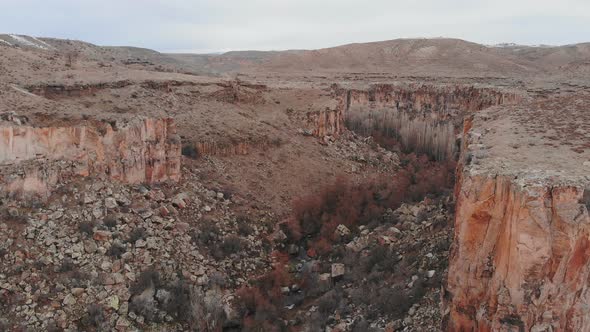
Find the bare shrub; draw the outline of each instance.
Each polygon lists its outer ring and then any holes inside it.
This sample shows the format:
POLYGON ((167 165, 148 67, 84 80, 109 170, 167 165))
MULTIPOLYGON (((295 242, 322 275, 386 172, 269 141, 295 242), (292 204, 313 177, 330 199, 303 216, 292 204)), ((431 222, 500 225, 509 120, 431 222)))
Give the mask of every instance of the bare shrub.
POLYGON ((205 294, 200 288, 192 285, 183 279, 172 282, 167 282, 161 278, 160 273, 152 268, 141 273, 137 281, 130 288, 131 297, 129 310, 145 317, 147 321, 159 322, 162 317, 160 313, 164 312, 172 317, 176 321, 181 323, 192 331, 220 331, 226 319, 221 293, 217 291, 209 291, 205 294))
POLYGON ((70 287, 75 288, 83 288, 87 287, 87 285, 91 278, 90 274, 81 271, 77 269, 69 273, 70 277, 69 282, 70 287))
MULTIPOLYGON (((285 268, 284 262, 276 264, 273 270, 256 280, 254 285, 250 287, 243 287, 237 291, 236 298, 236 305, 238 312, 242 318, 243 331, 282 331, 284 324, 281 318, 283 311, 285 298, 280 288, 292 284, 291 276, 285 268)), ((280 256, 279 261, 288 260, 288 255, 280 256)))
POLYGON ((374 303, 377 310, 382 314, 391 316, 393 319, 397 319, 402 318, 412 305, 413 303, 407 295, 403 291, 398 289, 384 288, 379 291, 375 296, 374 303))
POLYGON ((284 143, 283 139, 280 137, 276 137, 270 140, 270 144, 276 147, 279 147, 283 145, 284 143))
POLYGON ((252 226, 250 226, 251 221, 250 220, 246 215, 239 215, 236 221, 238 229, 238 233, 243 236, 248 236, 254 233, 254 230, 252 226))
POLYGON ((95 223, 91 221, 84 221, 86 222, 81 222, 78 226, 79 231, 84 234, 90 237, 94 234, 94 231, 95 223))
POLYGON ((104 222, 103 222, 105 226, 112 229, 113 228, 117 226, 117 220, 115 217, 111 216, 107 216, 104 220, 104 222))
MULTIPOLYGON (((46 331, 49 332, 60 332, 63 330, 59 327, 58 327, 56 322, 52 320, 47 323, 46 331)), ((1 322, 0 323, 0 331, 8 331, 8 328, 6 327, 3 328, 3 326, 1 322)))
POLYGON ((427 211, 423 210, 420 210, 416 216, 416 221, 417 223, 421 223, 428 220, 428 216, 429 218, 427 211))
POLYGON ((414 282, 414 283, 413 287, 410 292, 409 296, 412 304, 417 302, 421 300, 425 295, 427 291, 427 288, 425 282, 420 279, 419 279, 414 282))
POLYGON ((191 318, 191 289, 189 285, 182 280, 181 280, 176 283, 168 290, 171 294, 170 298, 163 306, 164 310, 170 315, 180 321, 185 322, 189 321, 191 318))
POLYGON ((261 289, 274 304, 278 305, 282 303, 283 297, 281 289, 283 287, 292 284, 291 276, 287 270, 284 264, 276 264, 273 270, 264 275, 257 281, 258 285, 261 289))
POLYGON ((146 321, 151 322, 156 321, 157 317, 157 303, 153 297, 142 297, 138 296, 131 299, 129 303, 129 310, 134 313, 143 317, 146 321))
POLYGON ((217 290, 208 291, 206 295, 198 288, 192 287, 191 289, 189 306, 190 310, 189 317, 189 325, 192 330, 211 332, 222 331, 223 323, 227 320, 222 299, 222 294, 217 290))
POLYGON ((145 240, 147 235, 146 236, 146 232, 145 228, 141 227, 135 227, 130 233, 128 238, 128 242, 130 243, 134 243, 139 240, 145 240))
POLYGON ((58 269, 58 272, 61 273, 66 273, 74 270, 76 266, 75 265, 73 261, 69 258, 65 258, 61 263, 58 269))
POLYGON ((263 301, 267 301, 262 294, 258 288, 252 287, 241 287, 237 292, 237 300, 236 306, 240 315, 245 316, 251 315, 255 314, 258 308, 263 301))
POLYGON ((182 155, 192 159, 196 159, 199 157, 199 153, 198 150, 195 145, 191 143, 184 144, 181 150, 182 155))
POLYGON ((202 223, 198 229, 191 231, 191 240, 196 244, 208 246, 215 244, 221 233, 220 229, 213 221, 207 221, 202 223))
MULTIPOLYGON (((27 222, 27 217, 20 211, 16 209, 6 208, 2 208, 4 209, 0 209, 0 222, 13 222, 19 224, 26 224, 27 222)), ((0 201, 0 205, 2 204, 0 201)))
POLYGON ((116 242, 114 242, 107 251, 107 255, 112 257, 119 258, 126 252, 126 248, 123 244, 116 242))
POLYGON ((221 249, 224 256, 228 256, 240 252, 245 245, 244 240, 239 237, 235 235, 231 235, 227 237, 226 237, 221 245, 221 249))
POLYGON ((326 291, 329 286, 325 284, 321 284, 319 280, 319 275, 317 272, 313 272, 310 268, 303 271, 300 283, 301 284, 301 288, 305 290, 305 295, 308 297, 316 297, 326 291))
POLYGON ((331 290, 319 298, 318 305, 319 312, 326 316, 330 315, 332 312, 338 308, 342 300, 342 296, 336 290, 331 290))
POLYGON ((79 53, 77 51, 73 50, 66 52, 65 57, 65 66, 69 68, 73 68, 76 63, 79 57, 79 53))
POLYGON ((355 321, 353 325, 352 326, 352 332, 373 332, 378 330, 376 328, 372 328, 367 320, 363 318, 359 320, 355 321))
POLYGON ((242 317, 242 326, 244 331, 278 331, 277 327, 282 325, 282 319, 280 319, 280 311, 278 307, 271 303, 268 297, 257 287, 244 287, 237 291, 236 304, 239 313, 242 317))
POLYGON ((97 304, 92 304, 87 307, 87 311, 85 317, 84 315, 80 322, 81 324, 80 328, 84 328, 93 327, 99 330, 103 329, 105 320, 103 307, 97 304))
POLYGON ((133 312, 142 316, 148 321, 153 321, 156 319, 157 309, 157 303, 153 295, 155 294, 157 288, 162 285, 162 281, 159 272, 151 268, 142 272, 135 283, 131 285, 130 290, 131 298, 129 304, 129 311, 133 312))
POLYGON ((295 200, 293 207, 293 219, 288 222, 286 235, 290 237, 290 241, 296 242, 304 238, 314 237, 318 235, 323 239, 315 242, 315 249, 323 249, 325 244, 336 240, 334 233, 338 225, 342 224, 353 230, 360 225, 364 225, 381 216, 386 208, 397 208, 403 199, 405 190, 410 186, 410 182, 404 175, 391 179, 380 179, 359 184, 353 184, 347 178, 339 177, 334 184, 324 187, 318 194, 312 195, 295 200))
POLYGON ((372 271, 375 267, 377 270, 391 273, 394 272, 398 261, 396 257, 394 252, 388 248, 379 245, 373 248, 372 248, 368 256, 367 261, 365 266, 365 270, 367 273, 372 271))
POLYGON ((140 273, 140 275, 137 280, 130 288, 130 295, 137 295, 141 293, 145 290, 149 288, 155 288, 161 286, 161 278, 159 272, 152 268, 144 271, 140 273))

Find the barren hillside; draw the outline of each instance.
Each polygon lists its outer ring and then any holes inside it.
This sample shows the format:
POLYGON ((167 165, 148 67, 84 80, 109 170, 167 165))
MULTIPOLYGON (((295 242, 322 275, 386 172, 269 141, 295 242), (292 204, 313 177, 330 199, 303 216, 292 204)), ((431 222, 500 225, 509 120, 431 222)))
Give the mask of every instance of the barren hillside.
POLYGON ((376 42, 352 44, 315 50, 261 51, 237 51, 216 55, 180 54, 164 54, 152 50, 130 47, 119 47, 99 46, 79 41, 61 40, 50 38, 35 38, 26 36, 0 35, 4 45, 19 45, 23 47, 74 52, 82 55, 87 59, 99 62, 123 64, 132 67, 211 75, 222 75, 228 73, 252 73, 262 71, 286 74, 291 73, 388 73, 400 75, 435 76, 445 76, 524 77, 531 78, 540 75, 558 75, 578 77, 589 69, 590 47, 589 43, 560 46, 531 46, 517 45, 487 46, 456 39, 400 39, 376 42))

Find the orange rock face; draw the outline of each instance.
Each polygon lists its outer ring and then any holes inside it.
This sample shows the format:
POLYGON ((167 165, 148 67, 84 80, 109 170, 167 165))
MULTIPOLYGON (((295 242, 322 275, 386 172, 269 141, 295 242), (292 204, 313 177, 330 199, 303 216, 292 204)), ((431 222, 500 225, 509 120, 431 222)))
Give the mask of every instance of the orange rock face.
POLYGON ((2 173, 0 180, 0 191, 11 194, 22 192, 29 193, 46 194, 51 186, 58 182, 63 176, 78 175, 84 176, 105 174, 113 179, 128 183, 137 183, 142 182, 151 183, 169 180, 177 181, 180 177, 180 141, 176 135, 175 126, 171 119, 146 119, 115 131, 108 123, 103 129, 85 126, 53 128, 11 127, 0 128, 0 166, 2 173))
MULTIPOLYGON (((577 180, 533 174, 516 174, 502 169, 479 171, 469 166, 465 160, 468 142, 464 134, 463 162, 459 167, 458 181, 455 192, 457 205, 456 209, 454 243, 451 253, 447 284, 443 297, 443 311, 446 331, 588 331, 590 327, 590 293, 588 286, 590 275, 590 218, 584 192, 589 184, 577 180)), ((466 121, 465 135, 471 129, 471 122, 466 121)))
POLYGON ((448 277, 448 291, 449 330, 481 331, 518 330, 521 326, 526 330, 542 331, 557 330, 581 331, 583 326, 590 327, 590 316, 587 309, 590 298, 587 288, 590 269, 590 219, 586 207, 582 204, 583 188, 570 186, 556 187, 535 186, 523 188, 512 178, 501 176, 494 177, 464 175, 458 190, 454 245, 448 277))
POLYGON ((308 121, 314 124, 312 134, 317 137, 322 137, 330 135, 337 135, 341 133, 343 129, 344 123, 344 113, 343 109, 339 109, 333 110, 328 109, 323 111, 319 111, 308 114, 308 121))

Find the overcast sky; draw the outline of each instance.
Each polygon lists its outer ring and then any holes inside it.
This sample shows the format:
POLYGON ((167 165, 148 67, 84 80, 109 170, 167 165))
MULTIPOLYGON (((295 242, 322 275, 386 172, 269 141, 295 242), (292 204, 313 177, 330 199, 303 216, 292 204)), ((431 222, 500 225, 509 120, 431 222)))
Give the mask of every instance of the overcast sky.
POLYGON ((453 37, 486 44, 509 42, 524 44, 566 44, 590 41, 590 0, 0 0, 0 33, 12 33, 82 40, 101 45, 130 45, 170 52, 207 52, 254 49, 261 50, 310 49, 334 46, 354 42, 363 42, 414 37, 453 37))

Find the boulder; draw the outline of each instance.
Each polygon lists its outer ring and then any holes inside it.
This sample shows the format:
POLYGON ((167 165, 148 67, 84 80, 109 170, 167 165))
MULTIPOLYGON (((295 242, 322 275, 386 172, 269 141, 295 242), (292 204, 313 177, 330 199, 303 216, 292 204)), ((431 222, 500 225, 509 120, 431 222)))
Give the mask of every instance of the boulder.
POLYGON ((338 278, 342 277, 345 273, 345 265, 341 263, 335 263, 331 265, 331 277, 335 279, 338 278))

